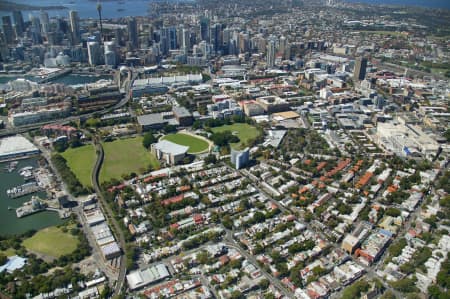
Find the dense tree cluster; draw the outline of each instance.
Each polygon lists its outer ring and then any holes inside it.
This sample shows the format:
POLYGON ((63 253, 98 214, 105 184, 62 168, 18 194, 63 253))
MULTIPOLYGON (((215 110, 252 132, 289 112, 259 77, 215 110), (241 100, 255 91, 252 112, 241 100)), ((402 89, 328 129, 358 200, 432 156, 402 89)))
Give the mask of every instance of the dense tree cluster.
POLYGON ((82 185, 67 165, 67 161, 59 154, 54 154, 51 159, 52 162, 66 184, 69 190, 74 196, 78 196, 88 194, 89 190, 82 186, 82 185))
POLYGON ((144 134, 143 141, 143 146, 148 149, 149 147, 150 149, 151 144, 155 143, 157 140, 152 133, 153 132, 148 132, 144 134))

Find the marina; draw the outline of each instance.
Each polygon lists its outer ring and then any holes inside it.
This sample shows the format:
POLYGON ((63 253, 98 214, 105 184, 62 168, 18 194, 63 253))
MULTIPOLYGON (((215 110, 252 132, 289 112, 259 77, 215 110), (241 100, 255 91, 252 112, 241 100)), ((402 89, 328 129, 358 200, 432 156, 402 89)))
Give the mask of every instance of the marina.
MULTIPOLYGON (((0 172, 0 236, 12 235, 25 233, 30 230, 39 230, 46 227, 62 224, 64 221, 61 217, 65 213, 62 212, 58 215, 59 210, 50 206, 43 210, 30 214, 25 217, 17 218, 16 209, 21 208, 23 204, 30 201, 33 195, 38 197, 43 200, 47 199, 47 194, 41 190, 51 189, 43 187, 39 191, 32 194, 25 195, 12 200, 7 196, 6 191, 24 183, 24 178, 20 175, 18 171, 6 172, 0 172)), ((25 167, 33 167, 33 172, 36 176, 36 179, 41 186, 49 185, 51 178, 48 171, 38 167, 38 158, 29 158, 18 161, 17 169, 20 170, 25 167)), ((5 168, 10 163, 0 163, 0 169, 5 168)))
POLYGON ((6 193, 8 197, 12 198, 12 199, 20 197, 37 192, 41 190, 40 186, 35 182, 29 182, 12 188, 11 189, 7 189, 6 193))
POLYGON ((14 171, 16 168, 18 164, 18 162, 16 161, 12 161, 14 162, 11 162, 6 166, 4 168, 6 171, 10 173, 14 171))

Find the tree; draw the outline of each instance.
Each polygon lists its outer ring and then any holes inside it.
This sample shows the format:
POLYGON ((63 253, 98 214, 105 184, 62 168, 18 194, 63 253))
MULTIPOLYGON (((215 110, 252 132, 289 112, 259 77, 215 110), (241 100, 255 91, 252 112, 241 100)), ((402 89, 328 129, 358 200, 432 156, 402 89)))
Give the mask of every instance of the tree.
POLYGON ((368 291, 370 286, 369 283, 363 280, 361 280, 354 283, 354 284, 346 288, 343 293, 342 298, 359 298, 363 292, 364 292, 368 291))
POLYGON ((259 285, 258 283, 259 287, 263 290, 266 290, 269 286, 270 282, 266 279, 262 279, 259 283, 259 285))
POLYGON ((401 214, 400 210, 395 208, 388 208, 387 210, 386 208, 385 214, 389 216, 396 217, 400 216, 401 214))
POLYGON ((165 125, 163 128, 163 130, 166 134, 171 133, 176 131, 176 126, 172 125, 165 125))
POLYGON ((208 164, 213 164, 217 163, 217 159, 215 155, 211 154, 210 154, 204 158, 205 163, 208 164))
POLYGON ((8 259, 4 254, 0 254, 0 265, 4 265, 8 260, 8 259))
POLYGON ((147 132, 144 136, 143 139, 143 146, 148 149, 151 145, 152 144, 156 142, 156 138, 154 136, 151 132, 147 132))
MULTIPOLYGON (((444 133, 444 137, 446 138, 447 142, 450 142, 450 129, 447 129, 444 133)), ((450 74, 450 72, 449 70, 446 74, 446 75, 449 74, 450 74)))
POLYGON ((231 298, 234 299, 239 299, 243 298, 241 299, 245 298, 242 293, 236 290, 231 293, 231 298))
POLYGON ((387 291, 379 298, 382 299, 397 299, 393 292, 388 290, 389 291, 387 291))
POLYGON ((409 278, 405 278, 394 282, 391 282, 391 286, 396 290, 400 291, 401 292, 408 293, 417 292, 418 290, 419 289, 415 286, 416 280, 417 279, 409 278))

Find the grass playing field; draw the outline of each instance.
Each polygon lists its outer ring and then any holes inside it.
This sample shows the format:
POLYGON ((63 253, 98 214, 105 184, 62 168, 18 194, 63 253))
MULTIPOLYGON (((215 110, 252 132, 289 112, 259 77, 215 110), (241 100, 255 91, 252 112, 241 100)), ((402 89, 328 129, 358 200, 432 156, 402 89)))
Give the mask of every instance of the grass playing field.
POLYGON ((62 155, 67 161, 68 166, 75 175, 82 185, 86 187, 92 187, 91 178, 91 174, 94 164, 96 160, 96 154, 93 145, 87 145, 80 147, 67 149, 62 155))
POLYGON ((104 159, 100 174, 100 182, 105 182, 114 178, 120 180, 122 176, 133 172, 138 173, 143 173, 150 165, 155 169, 159 167, 159 163, 155 156, 148 151, 142 144, 143 137, 134 137, 136 138, 120 139, 110 142, 106 142, 102 143, 104 151, 104 159))
POLYGON ((231 132, 236 134, 236 135, 240 140, 240 142, 231 144, 231 146, 235 149, 243 149, 248 140, 254 139, 255 138, 259 136, 259 132, 255 127, 245 123, 237 123, 230 125, 226 125, 218 127, 212 128, 211 129, 214 133, 227 131, 231 131, 231 132))
POLYGON ((177 144, 185 146, 189 146, 188 154, 189 153, 191 154, 203 152, 209 149, 209 143, 202 139, 187 134, 181 133, 177 133, 175 134, 170 134, 163 137, 162 139, 170 141, 177 144))
POLYGON ((56 258, 58 258, 63 255, 66 255, 71 253, 77 248, 79 241, 77 237, 70 234, 70 232, 64 233, 62 229, 54 226, 55 227, 49 227, 39 231, 30 238, 23 241, 23 246, 28 250, 39 253, 56 258))

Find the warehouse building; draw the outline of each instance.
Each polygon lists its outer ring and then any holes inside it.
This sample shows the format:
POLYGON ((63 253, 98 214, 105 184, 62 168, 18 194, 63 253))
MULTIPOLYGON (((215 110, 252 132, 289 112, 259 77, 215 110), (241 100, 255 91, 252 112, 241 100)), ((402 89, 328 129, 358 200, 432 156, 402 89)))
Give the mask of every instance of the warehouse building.
POLYGON ((170 277, 170 273, 165 265, 161 263, 150 267, 146 269, 142 269, 134 271, 127 275, 126 277, 130 290, 134 291, 150 284, 158 282, 166 278, 170 277))
POLYGON ((0 161, 4 160, 21 158, 30 156, 31 155, 39 154, 39 149, 28 140, 22 136, 18 135, 16 136, 8 137, 0 139, 0 161))

